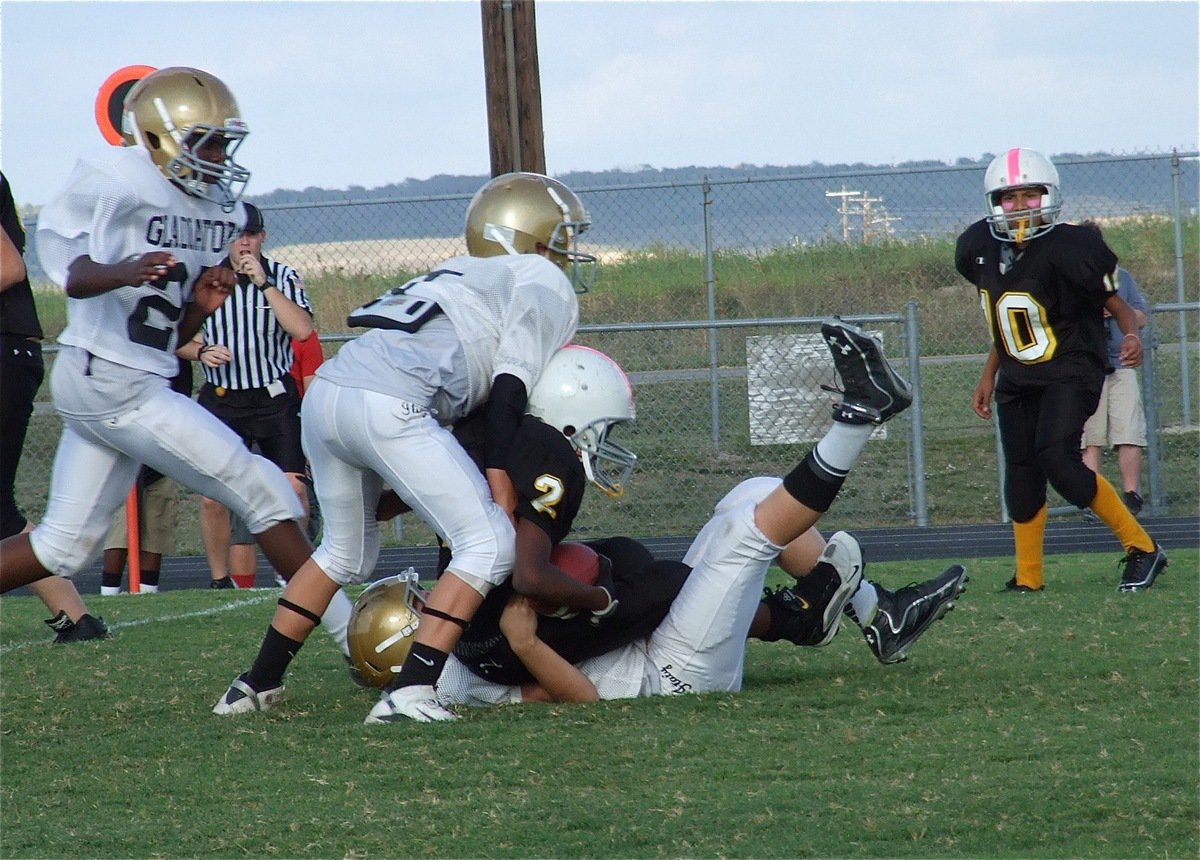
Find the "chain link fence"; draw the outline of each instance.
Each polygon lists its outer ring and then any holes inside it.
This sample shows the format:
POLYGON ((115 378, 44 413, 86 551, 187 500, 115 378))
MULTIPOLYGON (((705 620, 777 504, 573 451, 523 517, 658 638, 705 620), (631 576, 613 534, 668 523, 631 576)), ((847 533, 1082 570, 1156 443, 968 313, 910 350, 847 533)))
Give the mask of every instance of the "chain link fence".
MULTIPOLYGON (((936 163, 891 170, 713 171, 698 178, 655 177, 616 185, 606 173, 562 176, 583 198, 594 220, 585 242, 603 261, 591 292, 582 297, 579 341, 615 356, 634 379, 639 420, 618 434, 640 457, 628 494, 616 501, 593 494, 578 522, 579 534, 688 535, 702 524, 716 499, 744 476, 786 473, 828 426, 832 368, 818 335, 820 320, 834 313, 881 334, 889 357, 917 385, 917 404, 878 433, 826 519, 827 527, 943 524, 1004 519, 995 427, 976 418, 969 404, 989 342, 975 290, 953 270, 954 238, 965 226, 983 216, 983 160, 951 166, 936 163)), ((1200 508, 1196 390, 1198 371, 1198 153, 1058 158, 1068 220, 1096 219, 1152 307, 1143 382, 1150 436, 1143 479, 1147 515, 1196 515, 1200 508)), ((304 275, 328 356, 354 334, 344 324, 348 310, 465 248, 461 236, 465 208, 481 177, 456 194, 300 203, 261 199, 269 231, 267 254, 294 265, 304 275)), ((35 519, 43 508, 59 423, 48 403, 41 403, 31 426, 18 483, 22 505, 35 519)), ((179 553, 200 554, 194 498, 183 495, 179 553)), ((38 299, 44 323, 52 333, 62 328, 62 300, 49 291, 38 299)), ((410 516, 404 542, 421 543, 430 537, 410 516)), ((1104 473, 1116 481, 1115 456, 1105 455, 1104 473)), ((36 253, 27 254, 36 278, 36 253)))

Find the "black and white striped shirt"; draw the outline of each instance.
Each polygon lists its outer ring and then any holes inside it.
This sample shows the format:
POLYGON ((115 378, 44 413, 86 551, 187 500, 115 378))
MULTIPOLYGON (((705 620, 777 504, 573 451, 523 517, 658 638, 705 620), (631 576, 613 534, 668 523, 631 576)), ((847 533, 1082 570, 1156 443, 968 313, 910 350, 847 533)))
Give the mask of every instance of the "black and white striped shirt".
MULTIPOLYGON (((203 324, 203 344, 225 345, 233 355, 231 361, 214 369, 202 364, 205 380, 213 385, 233 390, 262 388, 288 374, 294 359, 291 337, 279 322, 266 297, 245 275, 238 275, 238 282, 218 309, 203 324)), ((275 286, 286 297, 312 314, 312 310, 298 272, 286 264, 261 256, 260 260, 267 278, 267 286, 275 286)), ((220 265, 229 266, 231 261, 227 257, 220 265)))

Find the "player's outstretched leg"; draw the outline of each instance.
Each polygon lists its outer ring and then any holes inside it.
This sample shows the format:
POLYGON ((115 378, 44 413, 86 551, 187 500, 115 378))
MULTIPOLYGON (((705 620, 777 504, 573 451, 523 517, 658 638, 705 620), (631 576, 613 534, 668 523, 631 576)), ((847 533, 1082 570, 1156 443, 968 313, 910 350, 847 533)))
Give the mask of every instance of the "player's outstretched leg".
POLYGON ((912 393, 910 385, 892 368, 884 357, 880 342, 862 329, 833 317, 822 324, 821 332, 834 360, 835 368, 842 384, 842 401, 834 405, 834 419, 850 423, 882 424, 911 405, 912 393))
POLYGON ((963 566, 955 564, 940 575, 924 582, 911 584, 893 592, 875 584, 878 598, 878 607, 874 618, 862 628, 865 639, 878 660, 883 664, 897 663, 907 659, 909 649, 930 625, 954 607, 957 597, 964 592, 968 577, 963 566))
POLYGON ((831 536, 813 570, 790 586, 764 591, 762 602, 766 604, 770 613, 770 628, 759 637, 764 641, 788 640, 797 645, 819 647, 829 644, 838 632, 843 609, 860 584, 863 570, 860 544, 852 535, 840 531, 831 536))

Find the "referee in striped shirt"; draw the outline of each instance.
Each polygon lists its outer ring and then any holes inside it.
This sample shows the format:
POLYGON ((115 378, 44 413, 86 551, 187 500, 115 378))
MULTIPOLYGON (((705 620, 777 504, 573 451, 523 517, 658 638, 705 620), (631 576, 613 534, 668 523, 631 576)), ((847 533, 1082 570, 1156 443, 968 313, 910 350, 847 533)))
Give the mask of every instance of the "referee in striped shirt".
MULTIPOLYGON (((311 307, 298 271, 261 253, 267 234, 262 213, 255 205, 245 202, 246 226, 232 243, 230 256, 220 263, 238 273, 238 282, 222 305, 205 322, 202 329, 181 355, 201 363, 205 380, 197 401, 238 433, 248 448, 256 445, 261 453, 286 473, 307 513, 307 491, 301 480, 305 470, 300 431, 300 394, 290 369, 294 359, 292 340, 305 340, 313 331, 311 307)), ((201 501, 201 529, 212 574, 211 588, 247 587, 253 584, 257 561, 254 544, 230 546, 230 518, 227 508, 206 497, 201 501), (237 579, 231 581, 229 569, 237 579)))

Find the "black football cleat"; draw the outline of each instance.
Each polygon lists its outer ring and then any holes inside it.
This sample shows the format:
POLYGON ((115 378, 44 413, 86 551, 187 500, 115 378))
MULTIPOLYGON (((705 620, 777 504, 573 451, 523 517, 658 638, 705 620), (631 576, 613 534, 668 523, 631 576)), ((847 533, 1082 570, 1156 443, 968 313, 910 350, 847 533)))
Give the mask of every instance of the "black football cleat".
POLYGON ((956 599, 965 589, 965 584, 968 580, 965 570, 961 565, 953 565, 940 575, 926 582, 911 584, 893 593, 876 584, 879 606, 875 619, 863 629, 865 639, 878 660, 885 664, 897 663, 907 659, 909 649, 930 625, 954 607, 956 599))
POLYGON ((1147 552, 1134 548, 1129 550, 1119 563, 1124 565, 1122 577, 1118 590, 1122 592, 1136 592, 1145 590, 1151 587, 1156 579, 1168 565, 1167 555, 1156 543, 1153 551, 1147 552))
POLYGON ((66 644, 108 638, 110 634, 108 628, 103 619, 85 613, 76 621, 71 621, 64 611, 60 611, 55 617, 44 621, 56 634, 53 644, 66 644))
POLYGON ((842 394, 842 401, 833 406, 834 420, 858 424, 882 424, 912 404, 912 388, 889 364, 883 355, 880 342, 862 329, 834 317, 822 324, 821 333, 831 354, 843 388, 838 389, 823 385, 822 389, 842 394))

